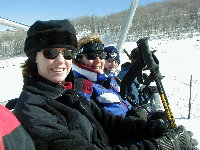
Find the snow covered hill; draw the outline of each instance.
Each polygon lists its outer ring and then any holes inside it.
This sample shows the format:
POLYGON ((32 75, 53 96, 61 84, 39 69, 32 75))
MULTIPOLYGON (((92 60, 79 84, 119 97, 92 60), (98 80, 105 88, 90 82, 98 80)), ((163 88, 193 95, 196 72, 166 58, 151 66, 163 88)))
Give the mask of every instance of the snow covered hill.
MULTIPOLYGON (((173 113, 176 119, 177 124, 183 124, 186 128, 194 133, 194 137, 200 142, 200 128, 198 127, 199 123, 200 116, 199 111, 200 113, 200 70, 198 66, 200 63, 200 36, 188 39, 174 40, 164 39, 166 40, 149 40, 150 50, 157 50, 156 55, 160 62, 160 71, 165 77, 162 81, 165 90, 173 113), (192 91, 191 100, 192 104, 191 109, 191 119, 187 120, 188 114, 188 105, 190 94, 190 79, 192 75, 192 91)), ((23 81, 20 66, 26 58, 25 56, 21 56, 0 61, 0 80, 1 86, 0 103, 19 96, 22 89, 23 81)), ((129 54, 132 49, 136 47, 136 42, 126 42, 123 48, 126 48, 129 54)), ((127 61, 128 59, 125 53, 121 53, 121 64, 127 61)))

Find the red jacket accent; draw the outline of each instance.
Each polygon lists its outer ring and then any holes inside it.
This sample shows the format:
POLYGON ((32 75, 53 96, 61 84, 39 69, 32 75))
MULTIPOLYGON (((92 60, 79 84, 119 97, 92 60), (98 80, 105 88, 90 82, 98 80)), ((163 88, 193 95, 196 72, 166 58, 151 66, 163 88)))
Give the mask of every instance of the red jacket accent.
POLYGON ((0 105, 0 132, 2 136, 4 136, 10 133, 11 132, 20 125, 20 123, 17 119, 12 113, 11 111, 4 107, 5 106, 0 105))
POLYGON ((12 112, 6 108, 4 106, 0 105, 0 150, 11 150, 15 149, 16 150, 35 150, 32 140, 21 125, 21 124, 12 112))
POLYGON ((90 95, 92 94, 92 90, 93 86, 94 83, 89 81, 90 80, 84 80, 82 86, 83 84, 83 87, 82 92, 90 95))
POLYGON ((63 84, 60 85, 62 86, 66 89, 72 89, 72 87, 73 87, 71 82, 66 82, 63 84))

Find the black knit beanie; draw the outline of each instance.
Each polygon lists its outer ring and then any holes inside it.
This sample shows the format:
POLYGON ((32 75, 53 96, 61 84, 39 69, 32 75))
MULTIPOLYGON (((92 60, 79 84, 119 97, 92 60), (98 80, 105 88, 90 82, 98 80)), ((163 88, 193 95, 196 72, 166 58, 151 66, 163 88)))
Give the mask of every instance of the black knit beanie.
POLYGON ((117 60, 118 64, 120 64, 120 56, 118 50, 113 46, 108 46, 104 48, 104 50, 107 54, 106 59, 112 58, 116 60, 117 60))
POLYGON ((27 37, 25 41, 25 45, 24 50, 27 56, 30 60, 35 60, 36 51, 37 53, 43 49, 50 48, 68 48, 72 50, 76 50, 77 46, 77 44, 76 31, 74 27, 70 22, 70 21, 66 19, 64 20, 58 20, 40 21, 36 21, 29 29, 27 33, 27 37))

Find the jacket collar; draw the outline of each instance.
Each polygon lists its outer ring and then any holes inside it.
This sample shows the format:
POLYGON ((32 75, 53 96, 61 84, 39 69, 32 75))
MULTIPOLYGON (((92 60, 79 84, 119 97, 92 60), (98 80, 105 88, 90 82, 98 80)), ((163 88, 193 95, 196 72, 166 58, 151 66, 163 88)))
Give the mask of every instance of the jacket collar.
POLYGON ((90 81, 95 82, 103 82, 107 79, 107 75, 103 73, 103 74, 98 73, 94 70, 90 68, 89 68, 86 66, 79 64, 75 63, 72 65, 72 69, 75 77, 79 77, 90 80, 90 81))
MULTIPOLYGON (((35 94, 43 95, 44 96, 51 99, 56 99, 66 92, 67 90, 64 86, 60 84, 54 83, 46 79, 41 76, 38 75, 37 77, 24 77, 24 84, 23 89, 35 94)), ((72 81, 70 82, 74 83, 74 78, 70 78, 74 76, 73 75, 72 70, 66 79, 67 83, 68 82, 72 81)))

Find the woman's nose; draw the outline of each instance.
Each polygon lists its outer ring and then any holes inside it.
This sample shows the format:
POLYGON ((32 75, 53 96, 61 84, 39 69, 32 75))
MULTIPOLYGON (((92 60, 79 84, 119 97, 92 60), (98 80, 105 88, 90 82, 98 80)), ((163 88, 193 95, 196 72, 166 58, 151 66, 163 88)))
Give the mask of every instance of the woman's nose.
POLYGON ((65 59, 62 53, 59 53, 57 57, 56 58, 57 61, 63 62, 65 59))
POLYGON ((101 62, 101 60, 98 55, 94 60, 94 61, 99 62, 101 62))

